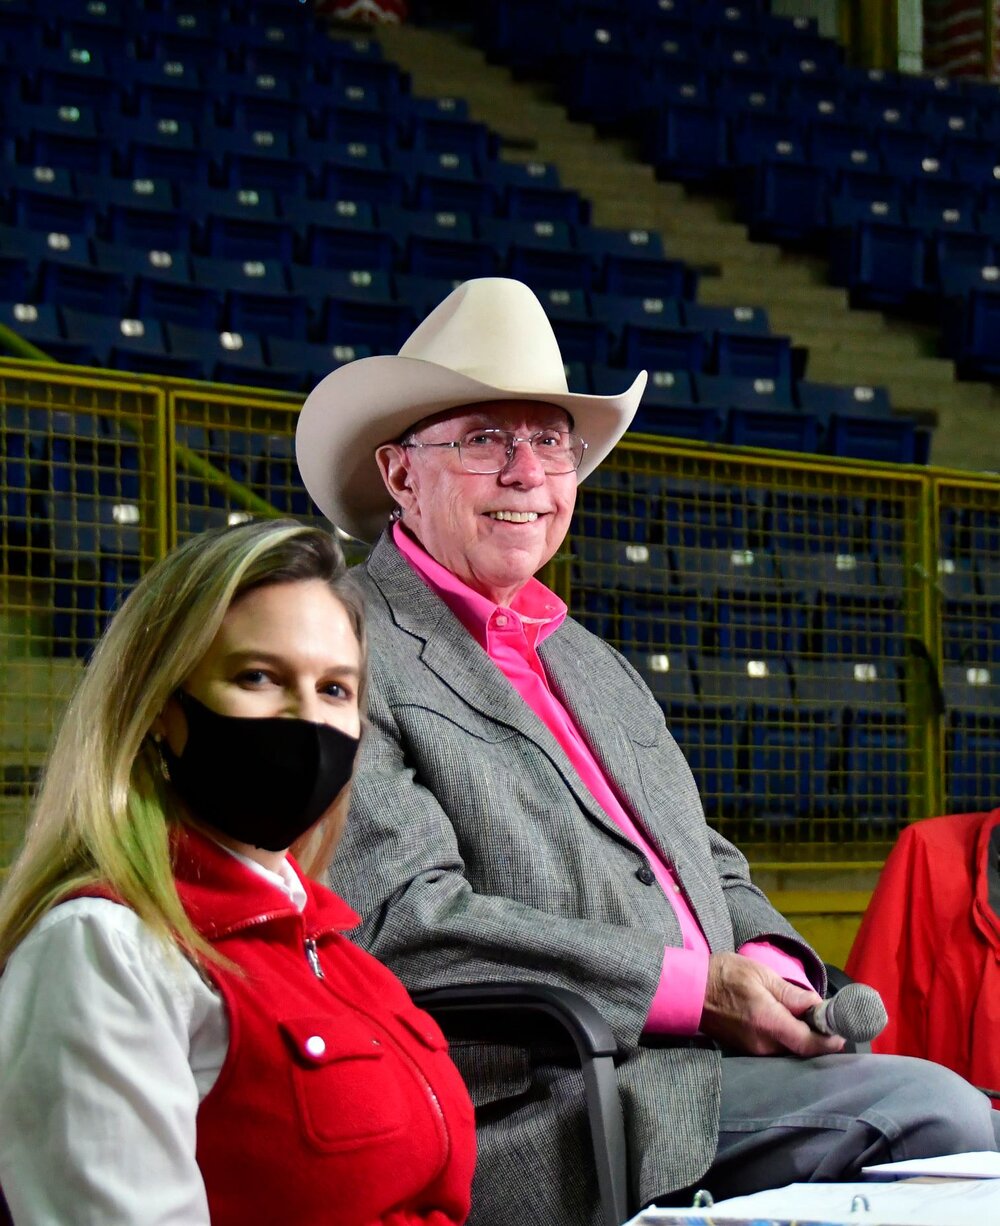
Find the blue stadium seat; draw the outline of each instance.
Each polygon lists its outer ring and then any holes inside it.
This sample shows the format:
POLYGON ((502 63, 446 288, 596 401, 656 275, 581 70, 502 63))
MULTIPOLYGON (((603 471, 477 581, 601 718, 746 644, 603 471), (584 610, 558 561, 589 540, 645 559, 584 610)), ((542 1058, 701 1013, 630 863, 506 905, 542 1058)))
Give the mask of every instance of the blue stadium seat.
POLYGON ((947 727, 945 756, 948 809, 957 812, 975 811, 993 805, 1000 768, 1000 676, 996 669, 979 665, 946 665, 943 671, 942 684, 947 716, 947 727))
POLYGON ((572 530, 576 536, 611 539, 642 544, 647 543, 650 529, 646 500, 638 497, 626 487, 618 473, 598 470, 584 481, 579 488, 572 530))
POLYGON ((593 266, 589 255, 583 251, 555 250, 547 246, 530 243, 513 242, 509 249, 507 270, 510 276, 528 284, 536 291, 541 288, 574 289, 589 291, 593 285, 593 266))
POLYGON ((161 211, 143 206, 110 204, 104 214, 102 232, 105 239, 112 243, 150 251, 184 251, 190 248, 192 223, 189 216, 173 207, 161 211))
MULTIPOLYGON (((629 428, 632 433, 644 433, 711 443, 723 441, 723 415, 715 408, 680 398, 676 401, 658 398, 641 404, 629 428)), ((665 372, 687 380, 690 386, 690 376, 685 372, 665 372)))
POLYGON ((604 365, 609 361, 613 342, 612 334, 606 324, 592 316, 587 296, 582 290, 555 288, 546 289, 539 287, 536 291, 553 326, 563 357, 567 363, 582 363, 589 367, 594 364, 604 365))
POLYGON ((230 188, 275 192, 279 194, 306 195, 310 181, 310 172, 304 160, 257 153, 225 154, 223 178, 230 188))
POLYGON ((657 315, 648 315, 649 323, 626 321, 622 330, 620 361, 626 367, 636 369, 650 368, 672 370, 701 371, 705 365, 708 352, 707 339, 702 331, 669 324, 669 314, 664 312, 664 324, 656 323, 657 315))
POLYGON ((673 564, 668 551, 661 546, 642 544, 613 539, 578 537, 573 544, 574 559, 573 566, 574 583, 585 589, 635 594, 655 594, 661 596, 674 588, 673 564))
POLYGON ((320 514, 303 487, 294 455, 294 443, 287 435, 269 435, 259 439, 257 473, 254 485, 254 491, 284 513, 295 516, 312 517, 320 514))
POLYGON ((407 240, 404 267, 412 274, 424 277, 446 278, 461 281, 473 278, 496 275, 499 270, 499 262, 496 250, 490 244, 473 239, 457 239, 420 234, 411 234, 407 240))
POLYGON ((914 302, 925 290, 926 247, 924 233, 908 226, 883 222, 865 221, 854 227, 850 265, 844 270, 852 304, 868 306, 905 306, 914 302))
MULTIPOLYGON (((710 333, 745 333, 757 336, 769 336, 770 326, 766 310, 758 306, 716 306, 687 301, 682 303, 682 313, 684 321, 688 326, 710 333)), ((756 370, 734 370, 719 373, 742 374, 763 374, 772 372, 756 370)))
POLYGON ((590 218, 590 202, 573 189, 546 186, 542 184, 515 184, 505 186, 503 197, 503 211, 509 218, 525 220, 561 220, 577 225, 586 225, 590 218))
POLYGON ((736 377, 732 376, 695 374, 695 386, 699 402, 723 410, 738 408, 765 411, 795 411, 790 379, 776 379, 768 377, 736 377))
POLYGON ((710 104, 691 102, 674 102, 659 107, 655 113, 654 126, 647 143, 647 156, 654 166, 658 177, 692 183, 709 183, 717 179, 729 165, 728 126, 724 117, 710 104))
MULTIPOLYGON (((735 330, 719 328, 714 332, 712 354, 714 368, 720 376, 743 379, 768 379, 781 388, 787 387, 791 401, 792 361, 791 342, 789 337, 763 334, 752 328, 739 327, 735 330)), ((687 320, 691 324, 691 314, 686 312, 687 320)))
POLYGON ((66 339, 81 347, 81 354, 87 349, 86 355, 82 358, 88 365, 101 366, 112 365, 111 358, 112 348, 118 353, 128 350, 138 354, 148 353, 154 356, 162 356, 166 351, 161 324, 155 320, 121 319, 109 314, 105 315, 63 307, 61 313, 66 339))
POLYGON ((927 441, 910 418, 882 418, 834 413, 830 419, 824 448, 829 454, 867 460, 887 461, 893 463, 927 463, 927 441))
POLYGON ((824 166, 790 158, 775 159, 769 156, 757 164, 745 194, 743 211, 747 221, 750 235, 754 240, 794 242, 812 240, 826 228, 828 214, 829 176, 824 166))
POLYGON ((198 284, 177 274, 176 262, 170 269, 152 269, 134 276, 130 312, 137 317, 158 319, 165 324, 172 323, 197 329, 216 330, 221 324, 222 296, 212 284, 198 284))
POLYGON ((696 703, 693 675, 686 653, 656 651, 645 653, 626 653, 633 665, 641 675, 662 708, 670 723, 675 713, 682 715, 684 710, 694 708, 696 703))
POLYGON ((499 144, 497 136, 484 123, 454 116, 417 114, 411 116, 410 137, 412 147, 415 153, 446 154, 462 154, 468 156, 479 170, 485 172, 489 164, 495 159, 499 144))
POLYGON ((108 499, 62 495, 47 501, 46 514, 52 526, 51 554, 54 584, 53 599, 52 652, 55 657, 88 657, 111 615, 127 592, 140 577, 140 528, 138 504, 117 502, 108 499), (124 515, 125 508, 132 508, 132 515, 124 515))
POLYGON ((798 117, 784 112, 766 113, 743 112, 734 117, 732 125, 732 161, 738 167, 755 167, 766 161, 775 161, 801 163, 805 161, 805 137, 798 117))
POLYGON ((223 328, 240 333, 259 333, 260 335, 306 341, 310 323, 309 301, 304 294, 258 292, 248 288, 243 290, 231 290, 226 294, 223 312, 223 328))
POLYGON ((312 342, 293 341, 282 337, 265 337, 265 343, 270 366, 280 370, 300 372, 297 387, 303 390, 311 389, 324 377, 333 370, 361 357, 370 356, 371 350, 366 346, 342 346, 312 342))
MULTIPOLYGON (((698 650, 700 645, 699 605, 696 593, 690 589, 669 589, 658 593, 628 592, 617 596, 614 602, 616 620, 613 637, 626 654, 681 653, 698 650)), ((582 592, 598 592, 607 591, 581 578, 582 592)))
POLYGON ((869 547, 868 517, 863 503, 845 496, 828 493, 791 493, 776 490, 767 492, 763 510, 763 537, 782 560, 787 553, 800 551, 838 554, 853 557, 863 555, 869 547))
POLYGON ((171 77, 163 75, 156 79, 151 70, 145 81, 133 68, 126 71, 126 81, 131 76, 132 107, 137 114, 153 118, 188 121, 197 128, 212 125, 216 115, 212 95, 207 86, 203 86, 191 66, 177 60, 166 62, 181 63, 185 69, 184 76, 171 77))
MULTIPOLYGON (((391 234, 377 228, 372 220, 361 226, 355 225, 355 217, 342 218, 333 210, 328 222, 315 221, 306 226, 298 261, 310 269, 366 269, 388 273, 396 262, 396 244, 391 234)), ((357 202, 357 208, 364 210, 362 216, 373 218, 370 203, 357 202)), ((293 264, 291 274, 294 286, 297 269, 293 264)), ((338 205, 356 203, 338 201, 338 205)))
POLYGON ((97 268, 53 257, 42 259, 39 270, 38 290, 39 300, 84 311, 124 316, 131 289, 126 279, 116 271, 97 268))
POLYGON ((49 191, 22 187, 12 187, 8 193, 10 220, 15 227, 32 230, 93 236, 96 230, 97 212, 95 202, 49 191))
POLYGON ((332 284, 323 303, 316 339, 339 345, 367 345, 376 353, 396 352, 416 325, 415 313, 411 306, 380 293, 377 285, 363 286, 342 280, 340 285, 332 284))
POLYGON ((165 323, 164 330, 171 354, 200 361, 208 380, 225 383, 235 383, 248 386, 269 386, 261 336, 248 333, 244 334, 226 331, 219 333, 190 328, 172 323, 165 323))
POLYGON ((680 260, 648 258, 640 256, 609 254, 604 257, 602 290, 606 293, 629 297, 694 299, 697 285, 697 272, 680 260))
POLYGON ((275 220, 263 220, 252 216, 236 217, 229 215, 210 215, 204 218, 204 250, 207 255, 217 259, 250 261, 287 262, 292 259, 294 246, 294 231, 288 224, 275 220))
POLYGON ((857 661, 897 660, 903 658, 904 622, 901 602, 896 597, 842 595, 835 593, 822 593, 818 614, 818 650, 826 656, 857 661))
MULTIPOLYGON (((390 235, 402 249, 411 235, 443 240, 465 242, 482 238, 500 251, 500 245, 493 242, 491 235, 475 226, 471 213, 442 210, 434 211, 420 211, 383 205, 379 210, 379 227, 390 235)), ((500 222, 494 218, 480 218, 480 226, 511 224, 500 222)))
POLYGON ((865 169, 877 172, 882 169, 881 155, 874 137, 866 127, 847 121, 834 109, 828 115, 820 114, 808 120, 806 130, 806 142, 809 156, 808 160, 812 165, 829 169, 865 169))
POLYGON ((377 206, 404 204, 408 193, 407 177, 401 171, 329 162, 324 164, 319 174, 318 193, 320 197, 331 200, 345 200, 362 202, 377 206))
POLYGON ((863 600, 880 598, 883 594, 876 566, 872 559, 849 552, 845 543, 839 543, 833 533, 827 533, 830 540, 825 551, 782 550, 776 553, 776 563, 785 589, 795 593, 804 607, 817 608, 822 593, 830 593, 845 597, 857 597, 863 600))
POLYGON ((125 174, 134 179, 156 179, 163 178, 180 183, 208 186, 212 158, 206 149, 187 149, 134 140, 128 146, 123 156, 122 168, 125 174))
POLYGON ((491 168, 491 175, 502 190, 508 186, 533 186, 537 185, 552 188, 561 187, 561 182, 558 169, 553 163, 542 162, 533 159, 523 162, 510 162, 498 158, 491 168))
POLYGON ((817 420, 809 414, 794 410, 789 411, 740 407, 730 407, 726 417, 725 441, 733 445, 790 451, 817 452, 819 443, 819 432, 817 420))

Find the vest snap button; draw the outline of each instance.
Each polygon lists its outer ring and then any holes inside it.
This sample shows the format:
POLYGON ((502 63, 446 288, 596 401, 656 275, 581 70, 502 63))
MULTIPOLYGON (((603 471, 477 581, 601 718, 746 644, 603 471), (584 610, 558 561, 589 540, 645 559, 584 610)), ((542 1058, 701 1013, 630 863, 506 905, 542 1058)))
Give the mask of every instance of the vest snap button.
POLYGON ((325 1052, 326 1046, 325 1040, 320 1035, 313 1035, 306 1039, 304 1046, 307 1054, 315 1058, 322 1056, 325 1052))
POLYGON ((644 865, 637 870, 635 874, 636 878, 643 884, 649 886, 653 884, 655 880, 655 875, 650 867, 644 865))

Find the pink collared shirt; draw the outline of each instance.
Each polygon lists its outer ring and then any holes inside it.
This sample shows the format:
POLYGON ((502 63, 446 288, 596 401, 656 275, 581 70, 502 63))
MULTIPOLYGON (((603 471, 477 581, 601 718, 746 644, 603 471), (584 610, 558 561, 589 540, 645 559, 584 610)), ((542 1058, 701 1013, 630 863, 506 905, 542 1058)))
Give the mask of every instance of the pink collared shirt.
MULTIPOLYGON (((551 691, 536 648, 562 624, 568 612, 565 603, 533 577, 515 597, 510 607, 499 606, 467 585, 429 555, 397 522, 393 528, 393 541, 414 571, 446 604, 505 675, 522 698, 554 736, 600 807, 647 859, 659 885, 671 903, 681 930, 684 948, 666 947, 658 987, 651 1002, 645 1032, 693 1036, 698 1032, 705 999, 710 950, 671 866, 661 858, 615 793, 568 712, 551 691)), ((738 952, 772 968, 784 978, 805 987, 811 987, 799 960, 762 940, 744 944, 738 952)))

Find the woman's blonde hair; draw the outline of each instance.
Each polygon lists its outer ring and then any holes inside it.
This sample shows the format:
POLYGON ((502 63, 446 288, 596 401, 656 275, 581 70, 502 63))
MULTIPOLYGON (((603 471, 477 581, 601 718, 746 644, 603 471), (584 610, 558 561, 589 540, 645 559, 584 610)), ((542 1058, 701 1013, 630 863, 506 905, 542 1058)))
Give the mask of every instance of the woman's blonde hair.
MULTIPOLYGON (((367 665, 361 597, 348 577, 339 545, 326 531, 283 519, 248 523, 195 536, 150 569, 118 611, 101 640, 66 711, 50 754, 23 845, 0 895, 0 969, 37 921, 65 896, 97 886, 110 890, 160 936, 196 958, 217 960, 210 946, 196 933, 184 911, 173 880, 169 835, 172 824, 189 818, 164 777, 150 729, 167 700, 203 659, 232 603, 257 587, 316 579, 325 582, 344 607, 359 643, 362 664, 359 703, 363 709, 367 665)), ((294 846, 306 872, 316 876, 327 867, 346 814, 349 789, 345 789, 332 813, 294 846)))

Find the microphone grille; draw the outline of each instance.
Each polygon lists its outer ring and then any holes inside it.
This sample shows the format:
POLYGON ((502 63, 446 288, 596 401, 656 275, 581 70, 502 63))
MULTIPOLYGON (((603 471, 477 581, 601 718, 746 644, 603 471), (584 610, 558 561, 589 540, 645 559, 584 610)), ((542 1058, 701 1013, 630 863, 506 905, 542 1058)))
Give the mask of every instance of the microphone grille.
POLYGON ((853 1042, 866 1042, 875 1038, 884 1028, 888 1020, 887 1012, 879 993, 870 986, 859 983, 852 983, 839 990, 829 1002, 827 1012, 827 1021, 832 1031, 853 1042))

